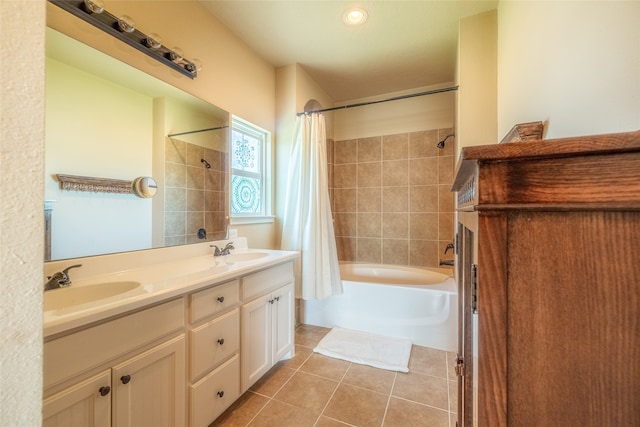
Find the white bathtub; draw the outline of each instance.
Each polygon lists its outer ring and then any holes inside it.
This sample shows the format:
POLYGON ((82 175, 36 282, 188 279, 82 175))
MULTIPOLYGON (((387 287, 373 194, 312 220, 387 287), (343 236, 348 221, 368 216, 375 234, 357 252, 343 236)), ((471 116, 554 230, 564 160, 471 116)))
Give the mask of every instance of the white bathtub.
POLYGON ((446 273, 446 269, 433 269, 377 264, 341 263, 340 268, 344 291, 343 295, 336 295, 320 300, 303 301, 302 318, 305 324, 328 327, 339 327, 357 330, 393 337, 410 339, 414 344, 454 352, 457 347, 457 300, 457 289, 454 279, 446 273))

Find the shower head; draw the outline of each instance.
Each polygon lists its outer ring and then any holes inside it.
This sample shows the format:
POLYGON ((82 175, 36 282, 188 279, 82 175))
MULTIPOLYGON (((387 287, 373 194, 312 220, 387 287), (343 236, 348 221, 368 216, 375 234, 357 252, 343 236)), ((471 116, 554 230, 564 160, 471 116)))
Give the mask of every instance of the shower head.
POLYGON ((442 149, 445 147, 445 143, 448 138, 453 137, 456 135, 453 133, 448 135, 436 145, 438 149, 439 148, 442 149))
POLYGON ((211 166, 206 160, 202 158, 201 161, 205 166, 208 170, 209 168, 210 170, 211 166))

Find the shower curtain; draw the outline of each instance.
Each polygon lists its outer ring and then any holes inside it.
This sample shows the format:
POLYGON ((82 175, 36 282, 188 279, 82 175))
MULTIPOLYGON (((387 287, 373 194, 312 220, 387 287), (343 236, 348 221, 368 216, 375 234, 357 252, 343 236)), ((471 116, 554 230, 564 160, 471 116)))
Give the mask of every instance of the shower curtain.
POLYGON ((297 117, 296 126, 288 174, 288 185, 285 202, 282 235, 282 250, 301 250, 301 258, 296 264, 296 275, 301 287, 299 294, 304 300, 321 299, 334 294, 342 294, 342 289, 328 188, 328 173, 325 122, 324 115, 316 113, 297 117))

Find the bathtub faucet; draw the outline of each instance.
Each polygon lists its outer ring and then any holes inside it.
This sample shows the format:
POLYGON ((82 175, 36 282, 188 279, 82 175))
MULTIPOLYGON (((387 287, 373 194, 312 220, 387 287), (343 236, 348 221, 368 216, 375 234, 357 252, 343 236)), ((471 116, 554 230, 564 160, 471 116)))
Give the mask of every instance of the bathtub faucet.
POLYGON ((211 245, 214 249, 214 256, 218 256, 229 255, 231 249, 235 249, 233 245, 233 241, 226 244, 226 246, 222 249, 215 245, 211 245))
POLYGON ((449 266, 453 267, 454 265, 454 260, 440 260, 439 263, 440 266, 449 266))

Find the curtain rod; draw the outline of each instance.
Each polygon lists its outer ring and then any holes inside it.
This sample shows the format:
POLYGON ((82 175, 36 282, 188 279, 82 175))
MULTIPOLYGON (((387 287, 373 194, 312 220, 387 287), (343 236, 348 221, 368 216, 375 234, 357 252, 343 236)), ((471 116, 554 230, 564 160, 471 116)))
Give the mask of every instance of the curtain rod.
POLYGON ((218 127, 196 130, 166 135, 169 137, 172 137, 182 135, 197 133, 201 132, 219 130, 221 129, 228 128, 228 125, 218 127))
POLYGON ((458 90, 459 86, 454 86, 445 88, 432 90, 423 92, 399 96, 387 99, 375 101, 365 102, 330 108, 309 111, 305 112, 301 112, 297 113, 297 116, 308 114, 319 113, 342 109, 346 109, 351 108, 369 105, 405 99, 427 95, 429 95, 458 90))

